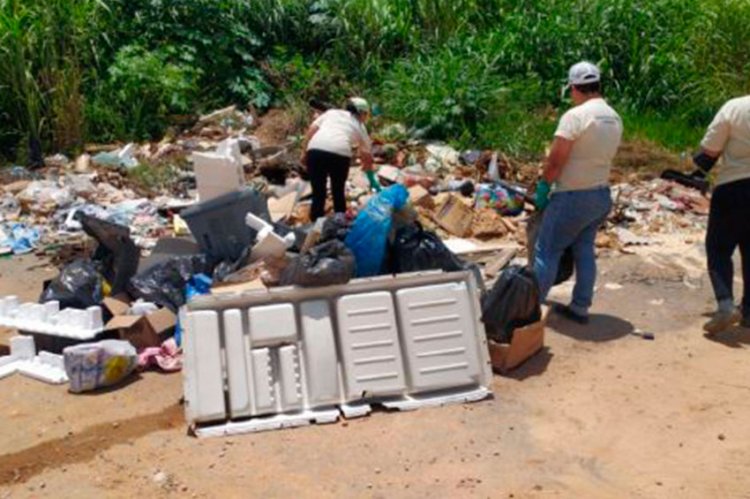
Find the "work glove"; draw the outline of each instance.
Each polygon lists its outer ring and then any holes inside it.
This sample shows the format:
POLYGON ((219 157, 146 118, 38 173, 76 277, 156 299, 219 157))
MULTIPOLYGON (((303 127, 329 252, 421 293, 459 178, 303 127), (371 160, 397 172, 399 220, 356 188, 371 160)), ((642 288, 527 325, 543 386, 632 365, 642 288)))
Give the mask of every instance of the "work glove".
POLYGON ((545 209, 549 203, 549 199, 551 190, 551 186, 550 183, 543 179, 538 181, 535 192, 534 203, 537 210, 541 211, 545 209))
POLYGON ((369 170, 365 172, 365 173, 370 185, 370 188, 376 191, 377 192, 381 192, 382 188, 375 175, 375 171, 369 170))

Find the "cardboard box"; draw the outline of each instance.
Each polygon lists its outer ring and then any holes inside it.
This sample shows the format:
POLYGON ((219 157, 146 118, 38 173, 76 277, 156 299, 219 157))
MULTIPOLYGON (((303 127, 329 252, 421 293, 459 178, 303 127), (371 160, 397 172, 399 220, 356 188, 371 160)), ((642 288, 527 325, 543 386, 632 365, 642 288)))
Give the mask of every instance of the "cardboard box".
POLYGON ((474 211, 454 195, 450 195, 444 199, 443 203, 439 205, 434 217, 437 224, 450 233, 459 237, 464 237, 468 235, 471 229, 474 217, 474 211))
POLYGON ((114 316, 105 326, 105 331, 116 333, 120 339, 127 340, 138 350, 149 347, 160 346, 177 323, 177 317, 170 309, 162 308, 143 316, 129 315, 130 306, 128 302, 119 297, 107 297, 103 302, 104 307, 114 316))
POLYGON ((425 188, 420 185, 415 185, 409 189, 409 195, 410 201, 412 205, 421 207, 431 209, 435 207, 435 202, 431 194, 425 188))
POLYGON ((514 330, 511 344, 501 344, 488 340, 491 363, 494 371, 503 374, 509 372, 522 364, 543 348, 544 344, 544 337, 545 321, 543 320, 530 325, 514 330))

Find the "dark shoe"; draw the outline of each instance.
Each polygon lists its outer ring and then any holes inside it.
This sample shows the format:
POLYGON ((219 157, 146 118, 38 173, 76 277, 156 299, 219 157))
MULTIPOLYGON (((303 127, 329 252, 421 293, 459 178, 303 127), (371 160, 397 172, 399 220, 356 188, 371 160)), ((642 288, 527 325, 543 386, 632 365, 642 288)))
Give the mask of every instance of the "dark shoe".
POLYGON ((704 324, 703 329, 710 335, 718 334, 740 322, 741 318, 739 311, 735 309, 731 311, 722 310, 718 311, 712 316, 711 320, 704 324))
POLYGON ((750 329, 750 316, 747 316, 743 318, 740 323, 740 327, 748 329, 750 329))
POLYGON ((583 315, 579 314, 574 311, 568 306, 564 305, 557 304, 553 306, 553 310, 560 315, 568 319, 581 325, 587 325, 589 322, 589 318, 587 315, 583 315))

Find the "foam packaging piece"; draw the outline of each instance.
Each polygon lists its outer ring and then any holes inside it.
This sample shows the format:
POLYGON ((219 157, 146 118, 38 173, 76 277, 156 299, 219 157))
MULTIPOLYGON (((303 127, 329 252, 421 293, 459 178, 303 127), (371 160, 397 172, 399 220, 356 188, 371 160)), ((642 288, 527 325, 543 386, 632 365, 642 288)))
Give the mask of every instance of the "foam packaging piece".
POLYGON ((104 326, 101 306, 90 307, 84 310, 69 308, 61 310, 57 301, 52 301, 41 304, 37 303, 21 303, 16 296, 7 296, 0 299, 0 326, 12 328, 27 332, 47 335, 76 340, 86 340, 93 339, 104 330, 104 326))
POLYGON ((197 297, 180 311, 184 325, 184 378, 186 419, 197 436, 229 435, 337 421, 342 414, 348 418, 369 415, 373 404, 400 410, 480 400, 489 396, 492 374, 484 329, 480 321, 479 293, 473 273, 428 272, 387 277, 354 280, 344 285, 316 288, 285 287, 245 293, 197 297))
POLYGON ((0 379, 17 372, 28 377, 51 384, 63 384, 69 381, 64 366, 63 356, 43 351, 37 355, 33 336, 15 336, 10 339, 10 355, 0 358, 0 379))

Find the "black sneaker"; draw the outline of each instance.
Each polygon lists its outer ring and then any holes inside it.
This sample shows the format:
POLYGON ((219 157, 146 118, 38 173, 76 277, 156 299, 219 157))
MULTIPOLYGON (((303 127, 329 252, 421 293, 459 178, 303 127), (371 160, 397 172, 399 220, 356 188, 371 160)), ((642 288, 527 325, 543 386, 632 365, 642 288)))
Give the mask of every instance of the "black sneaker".
POLYGON ((581 315, 574 311, 568 306, 559 304, 555 304, 553 307, 553 310, 560 315, 568 319, 581 325, 587 325, 589 322, 589 317, 586 315, 581 315))

